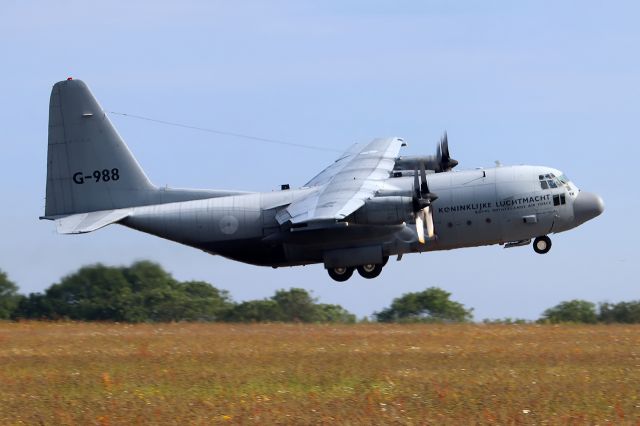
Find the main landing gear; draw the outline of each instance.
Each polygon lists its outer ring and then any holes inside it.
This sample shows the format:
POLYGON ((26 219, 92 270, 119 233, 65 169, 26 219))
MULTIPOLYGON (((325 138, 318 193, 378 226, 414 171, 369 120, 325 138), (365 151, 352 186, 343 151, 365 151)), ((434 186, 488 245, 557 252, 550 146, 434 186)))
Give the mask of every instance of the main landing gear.
POLYGON ((354 267, 337 267, 328 269, 328 273, 331 278, 336 281, 341 282, 347 281, 353 274, 354 270, 354 267))
POLYGON ((367 264, 354 267, 343 267, 329 268, 328 273, 331 278, 336 281, 341 282, 347 281, 353 274, 356 269, 363 278, 370 279, 376 278, 382 271, 388 260, 388 256, 385 256, 382 264, 367 264))
POLYGON ((546 254, 551 248, 552 244, 550 238, 546 236, 542 236, 534 239, 533 246, 534 251, 539 254, 546 254))
POLYGON ((370 279, 377 277, 382 272, 383 266, 382 264, 368 264, 362 265, 357 267, 358 272, 363 278, 370 279))

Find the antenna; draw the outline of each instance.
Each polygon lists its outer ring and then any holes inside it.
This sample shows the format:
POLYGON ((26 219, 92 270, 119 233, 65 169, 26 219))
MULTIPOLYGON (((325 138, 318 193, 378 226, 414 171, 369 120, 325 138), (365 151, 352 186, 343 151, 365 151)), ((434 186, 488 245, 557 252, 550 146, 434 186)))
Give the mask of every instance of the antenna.
POLYGON ((171 126, 184 128, 206 132, 226 136, 270 143, 308 149, 324 151, 337 152, 342 153, 342 151, 336 149, 305 144, 284 141, 276 139, 264 138, 255 136, 232 132, 213 129, 190 125, 174 122, 162 120, 131 114, 112 111, 106 111, 110 114, 118 115, 122 116, 171 126))

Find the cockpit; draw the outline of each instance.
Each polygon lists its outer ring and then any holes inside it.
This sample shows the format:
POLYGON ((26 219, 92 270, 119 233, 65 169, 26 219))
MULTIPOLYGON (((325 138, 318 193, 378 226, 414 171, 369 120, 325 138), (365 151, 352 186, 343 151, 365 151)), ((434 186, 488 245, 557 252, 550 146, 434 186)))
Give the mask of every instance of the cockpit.
POLYGON ((567 192, 571 196, 573 196, 572 187, 568 178, 562 173, 557 174, 551 173, 539 174, 539 182, 542 190, 551 190, 560 188, 560 189, 564 188, 566 191, 556 191, 553 195, 553 206, 559 206, 567 204, 567 192))
POLYGON ((553 189, 561 187, 564 185, 568 185, 570 181, 564 174, 557 176, 553 173, 546 174, 539 174, 539 181, 542 189, 544 190, 549 189, 553 189))

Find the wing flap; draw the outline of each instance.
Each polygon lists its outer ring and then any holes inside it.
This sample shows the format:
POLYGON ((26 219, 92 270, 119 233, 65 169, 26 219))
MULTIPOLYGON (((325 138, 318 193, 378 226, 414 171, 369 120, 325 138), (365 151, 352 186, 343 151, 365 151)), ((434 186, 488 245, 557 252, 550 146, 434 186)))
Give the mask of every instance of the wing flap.
POLYGON ((120 221, 128 216, 132 213, 133 209, 118 209, 114 210, 108 210, 77 214, 55 220, 58 234, 80 234, 94 231, 106 226, 120 221))

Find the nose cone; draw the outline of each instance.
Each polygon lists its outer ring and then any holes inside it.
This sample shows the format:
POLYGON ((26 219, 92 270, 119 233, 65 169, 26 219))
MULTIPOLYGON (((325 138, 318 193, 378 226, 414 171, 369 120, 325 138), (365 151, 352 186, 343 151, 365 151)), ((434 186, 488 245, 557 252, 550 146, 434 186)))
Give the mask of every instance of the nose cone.
POLYGON ((600 215, 604 210, 604 203, 601 197, 593 193, 581 191, 573 202, 574 216, 577 226, 600 215))

